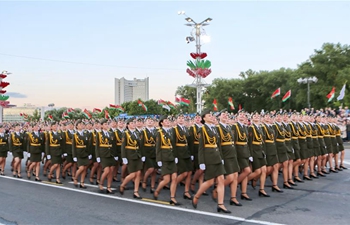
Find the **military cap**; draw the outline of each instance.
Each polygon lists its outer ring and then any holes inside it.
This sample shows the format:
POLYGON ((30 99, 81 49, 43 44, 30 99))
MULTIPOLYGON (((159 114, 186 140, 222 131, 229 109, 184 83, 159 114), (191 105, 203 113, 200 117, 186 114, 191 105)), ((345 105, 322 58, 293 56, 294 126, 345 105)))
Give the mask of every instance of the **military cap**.
POLYGON ((164 115, 162 115, 159 120, 158 124, 161 128, 162 126, 161 122, 162 123, 165 119, 168 119, 168 116, 164 115))
POLYGON ((178 113, 178 115, 177 113, 176 118, 183 117, 184 117, 184 113, 182 112, 178 113))
POLYGON ((103 123, 108 123, 108 120, 106 119, 101 119, 100 122, 101 125, 105 124, 103 123))
POLYGON ((70 122, 72 121, 68 121, 63 125, 67 125, 66 126, 74 123, 70 122))
POLYGON ((51 126, 59 124, 55 121, 52 121, 50 124, 51 126))
MULTIPOLYGON (((138 117, 136 120, 136 121, 141 122, 145 121, 144 120, 142 117, 138 117)), ((128 119, 127 122, 128 124, 128 119)), ((134 117, 133 119, 135 119, 134 117)))
POLYGON ((237 112, 239 113, 245 113, 245 111, 246 110, 242 109, 237 112))
MULTIPOLYGON (((127 118, 126 122, 127 126, 131 121, 132 123, 135 119, 135 117, 132 117, 128 119, 127 118)), ((137 121, 139 121, 138 119, 137 121)))
POLYGON ((225 108, 220 111, 221 112, 216 113, 217 118, 218 117, 222 114, 224 113, 228 113, 228 110, 225 108))
POLYGON ((81 123, 82 123, 84 122, 80 119, 79 119, 75 122, 75 126, 76 126, 81 123))

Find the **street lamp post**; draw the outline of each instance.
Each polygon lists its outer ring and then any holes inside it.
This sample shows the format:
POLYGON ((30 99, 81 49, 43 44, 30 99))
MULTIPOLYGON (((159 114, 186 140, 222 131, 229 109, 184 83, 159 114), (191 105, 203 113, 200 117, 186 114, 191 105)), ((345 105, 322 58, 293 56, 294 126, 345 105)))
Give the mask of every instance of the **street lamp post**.
MULTIPOLYGON (((196 53, 199 54, 201 53, 201 36, 203 28, 201 27, 209 25, 209 22, 213 19, 209 18, 208 18, 199 23, 195 22, 192 18, 186 15, 184 11, 180 11, 179 10, 178 15, 182 15, 186 16, 185 20, 189 23, 185 24, 187 26, 194 27, 195 34, 195 38, 194 39, 193 35, 186 37, 186 42, 189 43, 195 40, 196 42, 196 53)), ((202 103, 203 88, 208 86, 209 85, 204 82, 204 80, 200 75, 196 74, 195 79, 195 81, 190 85, 188 86, 196 87, 196 92, 197 100, 196 104, 197 108, 197 112, 201 113, 203 104, 202 103)), ((199 59, 201 58, 196 58, 199 59)))
POLYGON ((301 84, 307 83, 307 102, 309 110, 311 108, 310 99, 310 83, 316 83, 318 81, 317 77, 313 76, 315 77, 300 78, 296 81, 301 84))

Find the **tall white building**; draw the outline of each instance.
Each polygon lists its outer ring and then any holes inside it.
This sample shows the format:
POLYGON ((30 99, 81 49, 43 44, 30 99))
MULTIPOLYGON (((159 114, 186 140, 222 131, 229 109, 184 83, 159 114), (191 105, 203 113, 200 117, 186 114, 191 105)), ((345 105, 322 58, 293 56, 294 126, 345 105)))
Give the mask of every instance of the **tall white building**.
POLYGON ((123 77, 124 78, 115 78, 115 105, 119 105, 125 102, 132 101, 139 99, 141 99, 144 101, 148 101, 149 99, 149 79, 148 77, 144 79, 138 79, 134 78, 133 80, 127 80, 123 77))

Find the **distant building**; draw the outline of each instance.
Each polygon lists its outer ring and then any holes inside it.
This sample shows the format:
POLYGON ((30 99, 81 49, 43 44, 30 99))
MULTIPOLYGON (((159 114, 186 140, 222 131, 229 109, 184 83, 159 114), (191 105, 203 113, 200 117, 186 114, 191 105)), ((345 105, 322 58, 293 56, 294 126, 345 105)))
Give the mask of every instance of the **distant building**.
POLYGON ((125 102, 133 101, 138 99, 142 99, 144 101, 148 101, 149 99, 149 79, 148 77, 144 79, 138 79, 134 78, 133 80, 126 80, 124 77, 119 79, 115 77, 115 105, 119 105, 125 102))

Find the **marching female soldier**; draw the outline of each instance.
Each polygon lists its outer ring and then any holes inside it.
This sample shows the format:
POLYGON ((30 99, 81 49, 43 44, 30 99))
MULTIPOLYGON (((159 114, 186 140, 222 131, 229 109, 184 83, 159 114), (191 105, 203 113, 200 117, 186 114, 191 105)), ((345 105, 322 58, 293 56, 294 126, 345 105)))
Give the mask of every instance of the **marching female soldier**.
POLYGON ((35 180, 37 181, 41 181, 39 177, 41 157, 42 157, 42 153, 44 149, 45 145, 45 141, 44 134, 40 132, 39 133, 39 128, 38 124, 31 124, 32 130, 32 132, 28 132, 27 135, 27 145, 28 157, 30 157, 30 162, 29 168, 27 172, 27 176, 29 180, 31 176, 31 172, 34 168, 35 174, 35 180))
POLYGON ((224 166, 224 162, 222 154, 217 146, 218 136, 216 132, 216 129, 213 125, 214 119, 212 114, 208 110, 203 112, 201 116, 203 125, 200 132, 198 153, 199 157, 199 165, 202 170, 205 170, 204 175, 205 182, 199 187, 199 189, 192 199, 192 204, 194 208, 197 208, 198 200, 201 195, 211 186, 214 184, 215 177, 217 181, 217 185, 216 189, 218 194, 218 199, 217 212, 231 213, 224 205, 224 183, 225 185, 224 177, 225 171, 224 166))
POLYGON ((63 155, 62 149, 63 139, 61 131, 57 131, 57 122, 52 122, 51 125, 51 129, 52 130, 47 133, 47 138, 45 141, 45 150, 47 157, 48 160, 51 160, 51 165, 50 171, 48 175, 48 181, 50 181, 51 183, 52 175, 52 174, 55 169, 56 173, 56 183, 58 184, 62 184, 59 178, 60 178, 60 173, 62 161, 62 153, 63 155))
POLYGON ((171 134, 170 121, 166 116, 162 116, 159 121, 160 128, 158 131, 156 139, 156 160, 159 167, 161 167, 161 175, 163 176, 163 180, 159 183, 157 188, 154 192, 154 199, 157 201, 160 190, 171 181, 170 190, 170 204, 181 205, 176 200, 175 196, 177 183, 177 168, 176 164, 178 159, 174 156, 172 144, 171 139, 171 134))
POLYGON ((141 171, 143 167, 143 162, 145 161, 145 157, 142 157, 139 146, 140 146, 140 142, 139 133, 135 129, 135 125, 134 118, 128 119, 126 124, 127 128, 123 135, 121 151, 122 161, 123 159, 123 164, 127 165, 127 170, 128 168, 129 175, 125 177, 125 178, 120 186, 119 191, 123 196, 125 187, 130 181, 134 180, 134 190, 133 197, 138 199, 142 199, 138 193, 139 185, 141 177, 141 171))
POLYGON ((6 163, 7 154, 9 150, 8 143, 8 139, 9 135, 5 133, 5 130, 2 124, 0 126, 0 175, 4 176, 5 175, 4 171, 6 163))
MULTIPOLYGON (((222 153, 224 161, 224 165, 226 173, 225 176, 225 186, 229 186, 231 191, 230 205, 242 206, 242 204, 237 201, 236 196, 238 181, 238 173, 240 170, 238 163, 236 149, 234 145, 232 129, 230 127, 227 123, 228 121, 228 113, 226 108, 219 113, 219 117, 220 121, 217 127, 218 134, 219 138, 218 145, 222 153)), ((216 193, 216 190, 213 190, 214 197, 216 193)))
POLYGON ((17 124, 14 124, 14 132, 10 133, 9 140, 9 149, 12 153, 14 160, 14 167, 13 176, 18 178, 22 178, 21 173, 21 162, 24 156, 23 155, 23 150, 24 134, 20 132, 21 127, 19 123, 15 123, 17 124))
POLYGON ((113 172, 115 168, 115 157, 117 157, 113 155, 113 151, 112 144, 115 140, 111 132, 109 132, 108 122, 106 119, 102 119, 100 123, 102 126, 102 131, 98 132, 96 135, 96 144, 95 148, 96 156, 96 161, 101 164, 103 170, 103 174, 102 174, 99 186, 100 191, 104 191, 103 184, 105 179, 107 178, 107 186, 106 193, 109 194, 113 194, 113 191, 111 190, 111 186, 113 178, 113 172))
POLYGON ((157 131, 154 127, 154 120, 150 117, 145 120, 146 127, 141 133, 141 141, 140 143, 142 156, 145 156, 145 172, 142 183, 142 188, 145 192, 146 191, 147 183, 147 179, 150 175, 151 177, 151 186, 150 193, 153 194, 155 187, 156 173, 158 166, 157 167, 156 156, 156 145, 155 147, 156 141, 155 143, 157 131))
POLYGON ((87 166, 89 165, 89 161, 92 157, 89 146, 89 134, 87 130, 83 131, 83 124, 82 120, 78 120, 76 123, 76 131, 73 135, 72 140, 72 151, 73 161, 77 163, 78 169, 76 173, 74 179, 74 184, 77 188, 77 185, 78 187, 77 180, 80 174, 80 188, 81 188, 85 189, 86 187, 84 184, 85 177, 87 172, 87 166))

